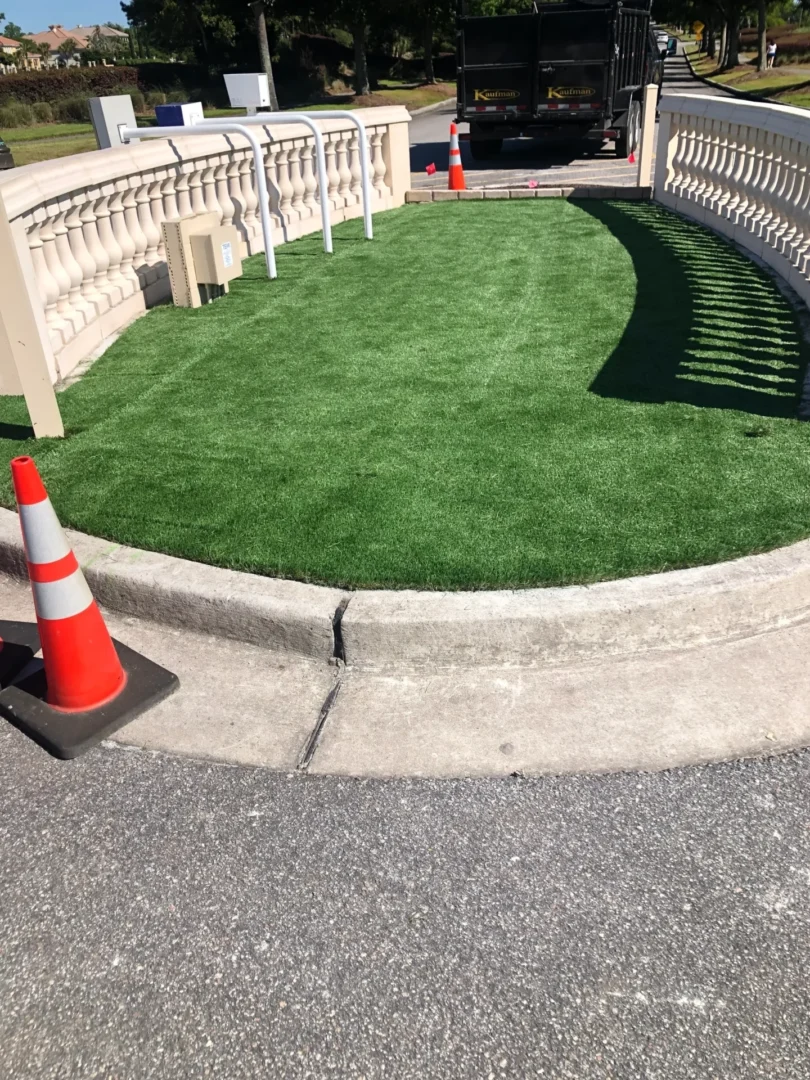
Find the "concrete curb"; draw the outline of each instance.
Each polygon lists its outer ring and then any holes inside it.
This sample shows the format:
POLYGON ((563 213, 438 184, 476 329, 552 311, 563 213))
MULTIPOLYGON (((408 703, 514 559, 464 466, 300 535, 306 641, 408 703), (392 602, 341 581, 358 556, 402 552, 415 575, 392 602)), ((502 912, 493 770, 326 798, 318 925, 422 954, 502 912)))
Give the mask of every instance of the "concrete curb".
MULTIPOLYGON (((195 630, 325 661, 335 656, 335 623, 349 596, 340 590, 237 572, 112 543, 72 530, 65 531, 96 599, 108 609, 181 628, 195 630)), ((0 570, 24 578, 27 572, 17 513, 0 508, 0 570)))
POLYGON ((534 189, 525 185, 508 188, 481 188, 462 191, 451 191, 440 189, 412 189, 405 192, 405 200, 407 204, 453 201, 468 201, 486 199, 564 198, 583 199, 587 198, 618 199, 638 201, 651 199, 652 187, 595 185, 583 186, 539 185, 534 189))
POLYGON ((783 103, 777 100, 760 96, 722 84, 710 78, 699 74, 695 70, 690 57, 685 50, 683 54, 693 77, 705 85, 712 87, 734 97, 750 101, 761 103, 765 103, 776 106, 783 106, 783 103))
POLYGON ((450 102, 455 102, 457 98, 453 95, 433 104, 414 110, 408 110, 412 118, 415 117, 437 111, 448 104, 450 102))
MULTIPOLYGON (((721 564, 585 586, 466 593, 378 590, 352 592, 233 571, 118 545, 68 529, 68 536, 98 602, 114 611, 325 661, 338 655, 354 668, 381 669, 404 665, 432 669, 457 666, 555 664, 708 644, 789 626, 807 617, 810 607, 810 541, 721 564)), ((27 574, 17 514, 0 508, 0 569, 20 578, 27 574)))

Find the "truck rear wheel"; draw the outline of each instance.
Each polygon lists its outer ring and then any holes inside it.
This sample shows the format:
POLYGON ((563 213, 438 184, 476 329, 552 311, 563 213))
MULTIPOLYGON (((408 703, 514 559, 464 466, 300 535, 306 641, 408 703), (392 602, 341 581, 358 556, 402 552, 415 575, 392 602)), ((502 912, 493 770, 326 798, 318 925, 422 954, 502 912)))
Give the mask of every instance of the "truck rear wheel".
POLYGON ((615 150, 617 158, 627 158, 637 150, 640 139, 641 111, 640 102, 633 100, 630 104, 627 114, 625 127, 621 128, 615 142, 615 150))
POLYGON ((486 140, 471 140, 469 145, 473 159, 477 161, 488 160, 497 156, 502 149, 503 139, 488 139, 486 140))

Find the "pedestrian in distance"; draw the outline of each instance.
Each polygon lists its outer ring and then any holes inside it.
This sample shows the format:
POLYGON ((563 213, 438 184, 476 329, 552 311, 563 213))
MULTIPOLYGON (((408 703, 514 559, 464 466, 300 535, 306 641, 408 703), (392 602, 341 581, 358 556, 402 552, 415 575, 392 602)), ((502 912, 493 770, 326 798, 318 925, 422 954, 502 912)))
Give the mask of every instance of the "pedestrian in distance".
POLYGON ((768 40, 766 50, 767 68, 769 69, 773 68, 775 61, 777 50, 777 44, 772 40, 768 40))

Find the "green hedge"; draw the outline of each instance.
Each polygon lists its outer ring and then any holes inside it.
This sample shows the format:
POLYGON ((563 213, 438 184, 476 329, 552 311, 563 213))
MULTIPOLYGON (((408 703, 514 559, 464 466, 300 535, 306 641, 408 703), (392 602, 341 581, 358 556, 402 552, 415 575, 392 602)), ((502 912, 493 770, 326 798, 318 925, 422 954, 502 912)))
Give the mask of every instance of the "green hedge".
POLYGON ((138 70, 132 67, 88 67, 59 69, 20 73, 4 76, 0 80, 0 103, 12 100, 18 102, 32 104, 37 101, 57 102, 78 97, 104 96, 120 92, 121 87, 139 84, 138 70))

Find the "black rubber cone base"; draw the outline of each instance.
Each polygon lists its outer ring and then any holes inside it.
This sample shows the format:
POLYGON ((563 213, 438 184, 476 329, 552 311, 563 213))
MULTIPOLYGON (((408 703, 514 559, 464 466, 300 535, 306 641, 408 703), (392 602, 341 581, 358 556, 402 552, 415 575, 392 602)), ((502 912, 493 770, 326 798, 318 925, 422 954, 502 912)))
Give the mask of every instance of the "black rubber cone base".
POLYGON ((0 620, 0 687, 6 687, 23 669, 40 649, 40 640, 36 623, 4 620, 0 620))
POLYGON ((113 641, 127 676, 126 686, 114 699, 95 709, 85 712, 61 712, 45 702, 46 686, 44 667, 40 667, 0 692, 0 713, 19 729, 56 757, 63 759, 73 759, 144 712, 172 693, 180 685, 177 676, 120 643, 113 641))

